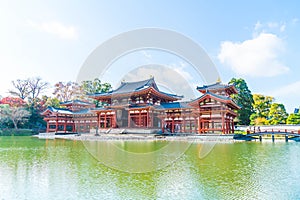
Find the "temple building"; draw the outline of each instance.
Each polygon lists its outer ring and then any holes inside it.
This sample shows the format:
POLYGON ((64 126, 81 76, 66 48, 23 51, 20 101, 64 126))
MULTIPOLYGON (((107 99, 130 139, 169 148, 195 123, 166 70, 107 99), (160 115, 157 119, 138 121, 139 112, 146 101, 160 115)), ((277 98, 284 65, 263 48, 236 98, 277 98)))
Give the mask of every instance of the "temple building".
POLYGON ((90 97, 99 101, 104 105, 103 107, 95 110, 98 120, 99 124, 99 128, 160 128, 161 120, 157 117, 159 112, 156 112, 156 106, 164 103, 168 103, 180 100, 184 96, 180 96, 163 92, 159 90, 153 78, 149 78, 151 79, 135 82, 122 82, 120 86, 115 90, 105 93, 101 93, 90 95, 90 97))
POLYGON ((97 119, 95 113, 91 112, 91 109, 95 108, 94 104, 87 102, 78 100, 69 101, 60 103, 61 106, 66 108, 59 108, 49 107, 43 112, 41 114, 44 118, 47 124, 46 132, 60 132, 65 133, 70 132, 74 133, 75 132, 89 132, 91 128, 96 128, 97 124, 97 119))
POLYGON ((134 82, 121 82, 121 84, 117 89, 107 92, 92 94, 88 97, 100 102, 101 107, 96 107, 92 104, 86 102, 78 101, 65 102, 61 104, 67 109, 60 109, 51 107, 42 113, 45 117, 47 124, 47 132, 58 131, 89 132, 89 129, 96 128, 102 131, 119 128, 124 129, 133 129, 148 130, 152 129, 161 130, 166 133, 196 133, 200 134, 209 133, 216 133, 225 134, 234 133, 234 120, 237 115, 236 110, 241 109, 229 96, 238 92, 233 85, 224 85, 219 81, 214 84, 197 87, 197 89, 202 95, 198 98, 191 101, 181 102, 183 96, 164 92, 159 89, 153 77, 146 80, 134 82))
POLYGON ((195 108, 194 112, 195 112, 197 116, 198 126, 198 133, 210 133, 219 132, 227 134, 230 133, 234 133, 234 120, 237 115, 236 110, 241 108, 231 99, 230 95, 239 93, 233 85, 223 85, 220 81, 216 83, 211 85, 205 85, 201 87, 197 87, 197 90, 203 94, 203 95, 196 99, 190 102, 189 105, 195 108))

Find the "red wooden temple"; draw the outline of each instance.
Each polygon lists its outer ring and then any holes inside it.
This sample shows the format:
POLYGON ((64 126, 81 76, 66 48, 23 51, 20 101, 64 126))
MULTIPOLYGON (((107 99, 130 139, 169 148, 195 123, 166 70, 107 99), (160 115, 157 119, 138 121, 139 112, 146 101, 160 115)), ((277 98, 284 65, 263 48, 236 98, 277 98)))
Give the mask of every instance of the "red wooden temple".
POLYGON ((94 110, 97 115, 99 128, 160 128, 161 121, 158 117, 158 113, 155 107, 163 103, 167 103, 179 100, 183 97, 181 96, 166 93, 159 90, 153 78, 147 80, 135 82, 122 82, 120 86, 115 90, 105 93, 101 93, 90 95, 90 97, 100 101, 105 105, 104 107, 94 110))
POLYGON ((40 115, 44 116, 44 120, 48 123, 47 124, 46 132, 65 132, 63 133, 72 132, 89 132, 91 128, 95 128, 97 125, 97 119, 95 113, 91 112, 90 113, 91 109, 95 107, 95 105, 91 103, 77 100, 62 102, 60 105, 66 108, 59 108, 49 107, 40 115))
POLYGON ((182 96, 167 93, 160 91, 155 82, 154 77, 146 80, 134 82, 122 82, 120 86, 116 89, 108 92, 92 94, 89 97, 100 101, 102 106, 96 109, 93 105, 86 102, 76 101, 62 103, 67 109, 48 108, 43 114, 47 123, 47 132, 56 131, 60 131, 89 132, 89 129, 96 127, 103 130, 118 128, 125 128, 130 129, 134 128, 147 129, 160 129, 164 132, 177 133, 224 133, 222 134, 234 133, 234 120, 237 115, 235 111, 241 108, 230 98, 231 93, 236 95, 237 91, 233 85, 225 85, 218 82, 214 84, 197 87, 197 89, 203 95, 194 100, 187 102, 181 102, 182 96))
POLYGON ((189 105, 195 108, 194 112, 198 119, 198 133, 210 133, 219 132, 227 134, 230 133, 234 133, 234 120, 237 115, 236 110, 241 108, 231 99, 230 95, 239 93, 233 85, 224 85, 219 82, 211 85, 205 85, 201 87, 197 87, 197 90, 203 94, 203 95, 189 103, 189 105))

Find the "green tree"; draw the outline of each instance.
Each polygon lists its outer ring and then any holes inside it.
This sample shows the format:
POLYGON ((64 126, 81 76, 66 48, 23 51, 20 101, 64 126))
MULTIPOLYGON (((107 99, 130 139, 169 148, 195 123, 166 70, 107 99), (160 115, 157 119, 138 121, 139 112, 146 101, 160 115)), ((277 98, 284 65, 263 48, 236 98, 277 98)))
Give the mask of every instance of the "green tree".
POLYGON ((82 89, 83 90, 85 94, 92 94, 104 92, 107 92, 112 89, 111 84, 107 83, 102 83, 100 79, 96 78, 92 81, 90 80, 83 81, 81 85, 82 89))
POLYGON ((238 91, 238 94, 233 94, 232 97, 235 101, 241 108, 241 109, 237 111, 238 115, 238 124, 243 125, 249 125, 250 123, 250 117, 253 112, 253 105, 254 101, 253 100, 253 96, 247 85, 246 81, 245 80, 241 78, 237 79, 236 78, 232 78, 229 83, 234 85, 238 91))
POLYGON ((268 123, 272 125, 283 124, 285 124, 287 119, 288 115, 285 108, 283 104, 277 103, 272 103, 270 109, 268 117, 268 123))
POLYGON ((289 115, 286 121, 287 124, 300 124, 300 113, 293 113, 289 114, 289 115))
MULTIPOLYGON (((93 81, 89 80, 83 81, 81 85, 81 88, 85 95, 98 93, 107 92, 112 89, 111 84, 107 83, 102 83, 100 79, 96 78, 93 81)), ((92 101, 98 108, 99 104, 99 101, 94 99, 92 101)))
POLYGON ((27 109, 30 114, 30 115, 27 122, 26 126, 30 129, 40 129, 45 127, 46 125, 45 120, 44 122, 42 115, 41 117, 41 113, 44 109, 44 106, 40 103, 41 101, 37 99, 36 98, 36 103, 35 105, 31 104, 28 105, 26 109, 27 109))
POLYGON ((261 125, 268 124, 268 119, 271 106, 274 100, 274 98, 270 96, 266 96, 259 94, 253 94, 253 98, 254 102, 253 105, 253 109, 254 113, 250 115, 251 124, 254 125, 261 125))
POLYGON ((51 97, 43 96, 44 106, 46 107, 50 106, 52 107, 59 108, 61 107, 59 99, 55 97, 51 97))

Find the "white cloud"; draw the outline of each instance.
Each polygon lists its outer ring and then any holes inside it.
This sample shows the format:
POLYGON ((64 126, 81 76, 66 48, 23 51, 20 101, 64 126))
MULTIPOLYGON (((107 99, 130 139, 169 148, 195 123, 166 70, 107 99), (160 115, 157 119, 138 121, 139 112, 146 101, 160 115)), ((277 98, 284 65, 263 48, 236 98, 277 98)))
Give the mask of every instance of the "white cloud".
POLYGON ((147 59, 152 59, 152 55, 146 51, 142 50, 144 51, 141 51, 143 56, 147 59))
POLYGON ((299 88, 300 88, 300 81, 296 81, 296 82, 286 85, 276 89, 276 90, 270 92, 271 95, 277 97, 291 97, 291 95, 294 99, 296 95, 298 98, 299 96, 298 100, 300 98, 299 88))
POLYGON ((29 20, 27 23, 30 26, 42 32, 44 32, 52 34, 57 36, 62 39, 65 39, 74 40, 78 38, 78 33, 77 29, 73 26, 64 25, 63 23, 57 21, 53 21, 38 23, 34 22, 29 20))
POLYGON ((292 21, 293 26, 294 25, 298 23, 299 19, 297 18, 293 18, 292 21))
POLYGON ((186 68, 187 68, 187 64, 183 62, 179 62, 179 64, 172 64, 168 66, 171 68, 186 79, 187 80, 192 80, 193 78, 189 72, 188 72, 186 68))
POLYGON ((284 42, 278 37, 274 34, 266 33, 261 33, 252 39, 241 42, 234 42, 228 41, 222 42, 220 52, 218 56, 220 62, 227 65, 231 67, 234 72, 239 75, 246 76, 270 77, 285 73, 289 71, 289 68, 282 63, 281 63, 279 59, 280 55, 284 50, 284 42))
POLYGON ((258 33, 265 32, 270 32, 281 33, 285 31, 286 29, 286 22, 272 22, 262 23, 259 21, 257 21, 254 26, 254 35, 258 35, 258 33))
POLYGON ((263 24, 259 21, 258 20, 254 27, 254 29, 255 31, 260 30, 263 26, 263 24))
POLYGON ((275 89, 276 90, 263 92, 261 93, 266 94, 274 97, 277 102, 282 103, 285 105, 286 109, 289 113, 293 112, 294 108, 298 108, 300 104, 299 102, 300 96, 299 90, 300 86, 300 81, 296 81, 296 82, 291 83, 275 89))
POLYGON ((150 65, 145 65, 135 69, 126 74, 121 80, 132 81, 136 81, 148 79, 151 76, 153 76, 158 84, 158 85, 163 91, 180 95, 184 95, 184 100, 188 100, 196 98, 195 93, 198 94, 198 91, 196 91, 196 87, 185 78, 186 74, 184 75, 176 70, 172 67, 163 65, 149 64, 150 65))
POLYGON ((284 32, 286 28, 286 25, 284 24, 283 23, 280 27, 280 32, 284 32))

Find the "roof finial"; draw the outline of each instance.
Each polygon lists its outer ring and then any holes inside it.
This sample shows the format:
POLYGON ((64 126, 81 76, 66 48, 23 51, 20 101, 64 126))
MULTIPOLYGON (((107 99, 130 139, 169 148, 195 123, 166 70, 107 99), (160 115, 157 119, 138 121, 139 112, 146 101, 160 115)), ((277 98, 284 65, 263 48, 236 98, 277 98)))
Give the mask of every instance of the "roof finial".
POLYGON ((152 76, 154 75, 150 74, 150 79, 154 77, 152 76))
POLYGON ((219 76, 216 82, 218 83, 221 83, 221 78, 219 76))

